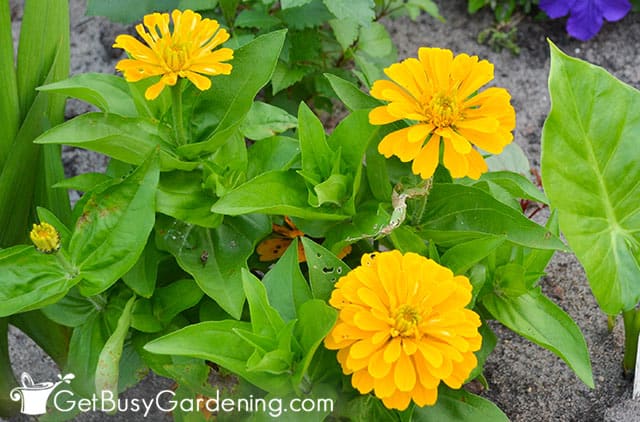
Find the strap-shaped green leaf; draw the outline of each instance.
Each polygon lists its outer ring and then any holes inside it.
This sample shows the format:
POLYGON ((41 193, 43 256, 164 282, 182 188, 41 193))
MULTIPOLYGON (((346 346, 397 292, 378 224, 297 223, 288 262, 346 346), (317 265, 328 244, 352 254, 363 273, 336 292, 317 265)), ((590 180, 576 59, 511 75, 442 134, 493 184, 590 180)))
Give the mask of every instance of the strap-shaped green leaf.
POLYGON ((2 1, 0 4, 0 89, 3 93, 0 97, 0 168, 1 170, 18 129, 20 118, 20 112, 14 58, 9 1, 2 1))
POLYGON ((574 252, 584 268, 593 292, 601 308, 607 313, 613 315, 633 308, 640 299, 640 155, 640 92, 617 80, 603 69, 566 55, 551 44, 551 71, 549 83, 552 107, 543 129, 541 162, 544 187, 552 206, 558 209, 560 226, 574 252))

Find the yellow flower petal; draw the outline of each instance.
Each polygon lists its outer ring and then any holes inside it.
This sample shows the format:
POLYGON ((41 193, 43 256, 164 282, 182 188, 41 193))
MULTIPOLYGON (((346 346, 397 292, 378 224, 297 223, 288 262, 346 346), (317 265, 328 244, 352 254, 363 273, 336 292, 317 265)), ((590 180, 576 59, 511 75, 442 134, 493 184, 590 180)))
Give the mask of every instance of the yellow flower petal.
POLYGON ((411 391, 414 387, 416 383, 416 374, 411 358, 402 352, 395 366, 394 377, 394 381, 396 385, 400 391, 407 392, 411 391))

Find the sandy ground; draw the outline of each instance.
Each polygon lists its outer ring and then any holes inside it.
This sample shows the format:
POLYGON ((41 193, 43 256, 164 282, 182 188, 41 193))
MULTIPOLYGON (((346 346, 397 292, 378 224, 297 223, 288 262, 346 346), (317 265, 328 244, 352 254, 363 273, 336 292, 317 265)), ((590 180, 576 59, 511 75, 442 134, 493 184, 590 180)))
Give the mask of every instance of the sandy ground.
MULTIPOLYGON (((551 353, 511 333, 498 324, 493 325, 501 340, 485 367, 490 389, 481 393, 493 401, 514 421, 640 421, 640 404, 631 400, 631 380, 624 378, 621 369, 623 338, 620 323, 613 333, 608 332, 606 318, 599 310, 591 294, 582 268, 571 254, 558 254, 547 269, 548 275, 540 282, 546 294, 573 317, 584 333, 590 351, 596 388, 592 390, 585 386, 561 360, 551 353)), ((584 43, 571 39, 564 33, 563 21, 534 22, 526 17, 520 25, 519 42, 521 53, 518 57, 506 51, 498 53, 476 42, 476 34, 493 23, 489 12, 470 16, 466 12, 466 0, 440 0, 441 11, 447 22, 441 23, 426 15, 413 22, 407 19, 386 21, 402 58, 414 56, 420 46, 434 46, 452 49, 456 53, 474 54, 494 62, 496 71, 495 84, 510 90, 517 113, 516 141, 525 150, 533 166, 539 167, 540 132, 549 107, 547 83, 549 65, 547 37, 568 53, 604 67, 620 79, 636 88, 640 87, 640 55, 636 54, 640 43, 640 14, 630 15, 618 24, 607 24, 594 40, 584 43)), ((95 71, 112 73, 118 56, 110 47, 116 34, 125 29, 100 18, 88 18, 84 16, 83 0, 72 0, 72 73, 95 71)), ((11 350, 16 374, 28 369, 36 379, 50 379, 58 373, 51 361, 16 330, 11 332, 11 350)), ((83 154, 71 149, 65 152, 65 162, 69 175, 81 173, 104 166, 105 160, 99 156, 83 154)), ((151 397, 163 386, 163 381, 153 377, 126 394, 130 397, 151 397)), ((138 420, 137 416, 121 415, 117 418, 100 415, 87 415, 82 419, 103 420, 138 420)), ((71 103, 67 113, 70 117, 87 110, 82 104, 71 103)))

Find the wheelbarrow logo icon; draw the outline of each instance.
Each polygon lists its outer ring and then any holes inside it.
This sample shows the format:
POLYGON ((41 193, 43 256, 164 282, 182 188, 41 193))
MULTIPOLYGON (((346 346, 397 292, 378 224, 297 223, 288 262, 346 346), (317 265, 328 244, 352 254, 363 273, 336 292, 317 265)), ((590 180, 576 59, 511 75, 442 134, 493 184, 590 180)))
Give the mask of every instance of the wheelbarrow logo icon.
POLYGON ((44 415, 47 411, 46 407, 48 399, 51 394, 60 384, 65 383, 69 384, 71 380, 75 378, 75 374, 58 375, 59 380, 55 382, 47 382, 35 383, 29 373, 23 372, 20 377, 22 386, 14 388, 10 392, 10 398, 14 401, 21 401, 21 413, 27 415, 44 415))

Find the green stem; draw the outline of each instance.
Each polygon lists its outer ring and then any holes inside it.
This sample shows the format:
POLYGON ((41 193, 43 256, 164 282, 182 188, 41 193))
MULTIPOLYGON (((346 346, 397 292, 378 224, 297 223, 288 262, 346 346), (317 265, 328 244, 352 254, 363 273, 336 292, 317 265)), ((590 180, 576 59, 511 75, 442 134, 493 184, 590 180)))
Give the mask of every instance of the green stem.
POLYGON ((184 131, 183 116, 182 93, 182 88, 181 79, 178 79, 177 83, 171 87, 172 105, 172 109, 173 125, 176 141, 176 145, 179 146, 186 144, 186 139, 184 131))
POLYGON ((638 336, 640 333, 640 312, 635 309, 623 312, 623 317, 625 336, 625 345, 623 361, 623 369, 626 374, 633 374, 635 368, 638 345, 638 336))

